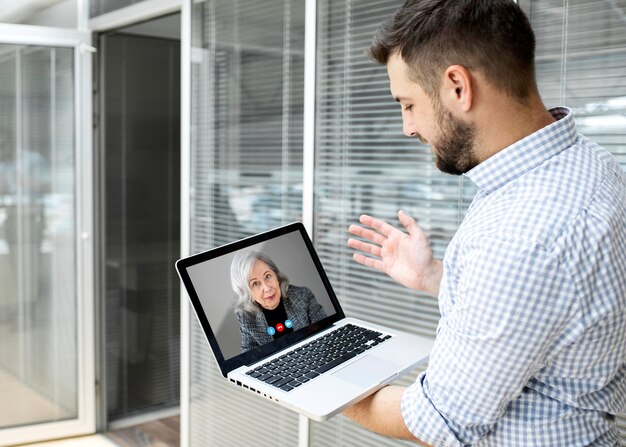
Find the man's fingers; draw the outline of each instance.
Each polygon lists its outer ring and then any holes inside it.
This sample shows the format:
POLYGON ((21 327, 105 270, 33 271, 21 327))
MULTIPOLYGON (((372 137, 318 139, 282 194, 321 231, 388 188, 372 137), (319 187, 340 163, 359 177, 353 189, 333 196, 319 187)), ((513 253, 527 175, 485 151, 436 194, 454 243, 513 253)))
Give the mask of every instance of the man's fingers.
POLYGON ((415 219, 410 216, 401 209, 398 213, 398 217, 401 224, 407 229, 408 233, 412 236, 419 234, 421 230, 417 223, 415 219))
POLYGON ((381 248, 377 246, 364 242, 354 239, 350 238, 347 242, 348 246, 355 249, 372 254, 372 255, 380 257, 381 253, 381 248))
POLYGON ((358 225, 353 224, 349 226, 348 231, 352 234, 359 237, 362 237, 363 231, 366 230, 362 227, 358 225))
POLYGON ((379 270, 382 270, 382 262, 373 258, 365 256, 365 255, 358 253, 353 254, 353 259, 357 262, 368 267, 375 268, 379 270))
POLYGON ((349 232, 356 236, 364 238, 369 240, 379 245, 383 245, 386 239, 387 238, 379 233, 372 230, 361 227, 357 225, 351 225, 349 228, 349 232))
POLYGON ((365 215, 361 215, 359 219, 362 224, 369 226, 375 229, 384 235, 389 236, 395 229, 394 227, 379 219, 374 218, 368 215, 363 214, 365 215))

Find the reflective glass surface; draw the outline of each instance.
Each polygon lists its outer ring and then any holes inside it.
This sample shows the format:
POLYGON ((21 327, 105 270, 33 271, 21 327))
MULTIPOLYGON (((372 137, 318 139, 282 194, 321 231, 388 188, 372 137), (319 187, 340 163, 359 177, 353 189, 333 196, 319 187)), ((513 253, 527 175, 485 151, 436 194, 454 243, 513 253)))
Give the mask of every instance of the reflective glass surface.
POLYGON ((106 355, 106 395, 108 420, 114 420, 179 404, 180 374, 180 320, 179 283, 173 264, 180 256, 180 56, 180 41, 138 34, 135 28, 133 34, 122 31, 101 36, 100 51, 102 68, 101 88, 103 109, 102 116, 104 186, 99 193, 103 194, 105 231, 104 250, 104 292, 106 355))
MULTIPOLYGON (((195 3, 192 13, 192 55, 191 214, 191 250, 195 252, 214 247, 283 224, 302 218, 304 58, 304 0, 211 0, 195 3)), ((233 389, 223 379, 212 357, 204 335, 193 317, 191 359, 190 445, 272 445, 278 439, 290 439, 297 435, 298 420, 296 414, 271 403, 233 389), (258 415, 271 415, 271 423, 258 415)))
POLYGON ((75 155, 73 49, 6 45, 0 44, 0 170, 0 427, 5 427, 75 418, 77 414, 76 234, 75 155))

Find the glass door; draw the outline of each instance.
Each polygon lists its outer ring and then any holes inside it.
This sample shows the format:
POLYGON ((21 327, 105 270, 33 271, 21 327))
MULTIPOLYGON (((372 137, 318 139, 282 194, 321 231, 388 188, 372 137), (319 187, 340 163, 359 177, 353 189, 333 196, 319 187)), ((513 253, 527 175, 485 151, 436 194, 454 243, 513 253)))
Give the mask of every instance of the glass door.
POLYGON ((88 34, 67 30, 41 29, 18 25, 0 25, 0 172, 0 397, 0 446, 94 432, 93 301, 91 222, 91 181, 90 92, 90 54, 85 51, 90 38, 88 34))
POLYGON ((180 254, 180 15, 176 14, 99 35, 100 152, 103 183, 98 193, 104 205, 100 220, 104 225, 103 243, 102 291, 104 314, 106 377, 106 414, 110 428, 123 426, 140 417, 146 420, 178 414, 180 379, 180 312, 179 281, 173 266, 180 254))

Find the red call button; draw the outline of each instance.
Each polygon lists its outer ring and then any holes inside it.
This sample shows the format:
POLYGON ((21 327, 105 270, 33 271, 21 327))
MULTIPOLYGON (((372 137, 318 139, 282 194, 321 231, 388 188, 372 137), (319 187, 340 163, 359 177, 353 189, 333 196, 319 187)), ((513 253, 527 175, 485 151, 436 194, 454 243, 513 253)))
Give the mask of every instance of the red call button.
POLYGON ((282 332, 284 329, 284 325, 282 323, 278 323, 276 326, 276 330, 279 332, 282 332))

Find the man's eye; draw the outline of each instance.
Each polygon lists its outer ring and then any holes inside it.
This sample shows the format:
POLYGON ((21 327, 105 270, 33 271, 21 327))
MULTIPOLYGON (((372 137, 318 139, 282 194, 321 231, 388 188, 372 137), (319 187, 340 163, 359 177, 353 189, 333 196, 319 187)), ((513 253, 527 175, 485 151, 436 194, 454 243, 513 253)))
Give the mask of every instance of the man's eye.
POLYGON ((402 108, 406 111, 407 111, 411 110, 413 106, 411 105, 407 105, 402 108))

